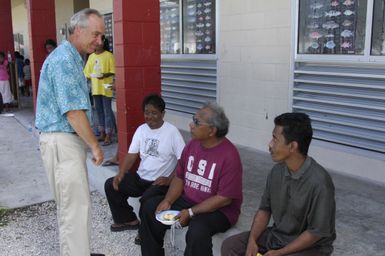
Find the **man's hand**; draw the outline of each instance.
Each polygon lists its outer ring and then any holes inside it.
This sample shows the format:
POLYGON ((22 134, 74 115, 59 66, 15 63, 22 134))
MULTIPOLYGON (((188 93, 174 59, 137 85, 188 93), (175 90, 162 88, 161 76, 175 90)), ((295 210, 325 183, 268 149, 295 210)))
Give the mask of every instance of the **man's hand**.
POLYGON ((101 165, 104 159, 104 154, 99 144, 97 143, 96 145, 91 148, 92 156, 93 154, 92 160, 95 165, 101 165))
POLYGON ((119 174, 114 177, 113 180, 113 187, 115 191, 118 191, 119 189, 119 185, 123 178, 124 178, 124 174, 119 173, 119 174))
POLYGON ((167 186, 170 184, 171 180, 167 177, 160 176, 162 177, 159 177, 154 181, 152 185, 167 186))
POLYGON ((180 223, 182 227, 187 226, 189 223, 190 218, 189 214, 188 209, 184 209, 182 210, 181 210, 179 215, 178 218, 180 223))
POLYGON ((246 252, 245 256, 256 256, 258 252, 258 246, 256 242, 254 241, 249 240, 248 243, 246 252))
POLYGON ((157 208, 155 213, 158 213, 163 211, 168 210, 171 208, 171 204, 168 200, 164 199, 164 200, 160 202, 157 208))

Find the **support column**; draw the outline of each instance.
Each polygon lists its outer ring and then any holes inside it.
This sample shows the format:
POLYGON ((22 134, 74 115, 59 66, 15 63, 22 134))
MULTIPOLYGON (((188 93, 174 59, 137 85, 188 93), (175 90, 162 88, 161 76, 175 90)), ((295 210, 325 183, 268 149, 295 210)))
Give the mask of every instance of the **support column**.
POLYGON ((44 46, 45 41, 49 38, 56 40, 56 32, 55 9, 55 0, 27 0, 28 25, 29 27, 30 53, 31 66, 32 86, 33 95, 34 107, 36 107, 36 99, 41 67, 47 55, 44 46))
POLYGON ((144 122, 143 113, 141 104, 144 96, 150 93, 160 93, 161 89, 160 66, 160 7, 159 0, 113 0, 113 6, 114 28, 114 54, 116 58, 116 83, 118 127, 119 159, 123 160, 133 135, 137 127, 144 122))
POLYGON ((14 51, 13 28, 12 25, 12 17, 11 0, 0 0, 0 25, 1 29, 0 44, 0 51, 4 52, 6 56, 5 56, 7 59, 7 53, 9 50, 12 54, 14 51))

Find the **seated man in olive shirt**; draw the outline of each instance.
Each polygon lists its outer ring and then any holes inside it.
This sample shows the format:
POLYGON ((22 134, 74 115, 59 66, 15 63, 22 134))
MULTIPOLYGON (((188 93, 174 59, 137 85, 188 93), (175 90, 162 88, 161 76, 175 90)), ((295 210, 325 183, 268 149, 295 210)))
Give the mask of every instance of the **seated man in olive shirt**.
POLYGON ((331 255, 333 248, 332 244, 336 237, 335 228, 335 199, 333 182, 327 171, 307 154, 312 137, 311 121, 307 115, 302 113, 285 113, 275 118, 274 123, 273 137, 269 145, 269 150, 274 161, 278 162, 268 175, 265 190, 258 210, 256 214, 250 231, 227 238, 222 245, 222 256, 232 256, 239 255, 254 256, 261 252, 265 256, 287 255, 296 256, 322 256, 331 255), (268 227, 271 216, 274 221, 272 227, 268 227))

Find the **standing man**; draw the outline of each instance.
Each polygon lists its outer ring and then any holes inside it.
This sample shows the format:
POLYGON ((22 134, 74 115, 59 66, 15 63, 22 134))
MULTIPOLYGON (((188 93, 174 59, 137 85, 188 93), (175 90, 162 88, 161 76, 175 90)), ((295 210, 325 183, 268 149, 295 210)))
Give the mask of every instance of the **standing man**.
POLYGON ((266 256, 279 256, 283 255, 298 256, 324 256, 331 255, 333 248, 332 244, 336 237, 335 228, 335 199, 333 182, 326 170, 313 159, 307 155, 312 136, 311 120, 305 113, 286 113, 274 118, 275 126, 269 148, 273 161, 278 162, 273 168, 268 176, 264 193, 258 210, 255 216, 250 232, 244 232, 226 239, 222 245, 222 256, 235 256, 239 255, 254 256, 259 252, 266 256), (268 227, 271 216, 274 221, 272 227, 268 227))
POLYGON ((61 255, 80 256, 90 255, 90 199, 86 163, 86 153, 87 145, 91 150, 94 163, 99 166, 103 160, 103 152, 96 139, 90 126, 91 116, 91 108, 86 80, 82 70, 84 65, 81 55, 92 53, 101 42, 101 38, 105 30, 103 19, 99 12, 93 9, 84 9, 73 15, 69 22, 69 40, 65 41, 48 56, 43 65, 40 78, 36 112, 36 127, 41 131, 40 140, 40 146, 42 157, 50 185, 57 204, 61 255))
POLYGON ((193 117, 193 121, 190 125, 192 139, 184 149, 176 169, 176 175, 173 179, 166 196, 157 196, 147 200, 144 204, 141 213, 142 222, 139 229, 139 233, 142 240, 141 249, 143 256, 164 256, 163 241, 166 230, 169 226, 164 225, 155 219, 155 213, 169 209, 180 210, 179 222, 184 226, 189 226, 186 236, 185 256, 207 256, 212 255, 212 236, 217 233, 225 231, 235 224, 239 217, 242 200, 242 167, 239 154, 235 146, 225 137, 229 127, 229 122, 222 108, 214 103, 207 103, 193 117))

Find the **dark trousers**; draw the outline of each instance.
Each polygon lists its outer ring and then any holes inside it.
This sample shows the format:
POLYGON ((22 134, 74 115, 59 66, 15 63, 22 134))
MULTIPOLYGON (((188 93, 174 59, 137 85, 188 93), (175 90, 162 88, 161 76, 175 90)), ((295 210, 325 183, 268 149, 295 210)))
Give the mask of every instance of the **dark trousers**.
POLYGON ((133 221, 137 219, 137 217, 133 210, 133 207, 128 204, 127 199, 130 197, 140 197, 140 211, 141 211, 143 202, 156 195, 163 195, 167 192, 168 186, 158 186, 152 185, 153 181, 148 181, 140 178, 140 176, 136 173, 129 172, 125 176, 119 185, 119 190, 115 191, 112 184, 113 177, 107 179, 104 186, 107 199, 109 204, 113 219, 115 224, 121 224, 133 221))
MULTIPOLYGON (((231 227, 230 223, 224 214, 219 211, 215 211, 215 212, 196 215, 190 219, 188 230, 186 234, 186 246, 184 254, 186 256, 209 256, 213 255, 212 250, 212 236, 217 233, 226 231, 231 227)), ((155 219, 155 211, 159 203, 163 200, 164 196, 155 196, 144 203, 140 217, 142 221, 139 229, 139 233, 141 238, 141 248, 142 256, 164 256, 165 254, 163 247, 164 237, 166 230, 170 228, 170 226, 164 225, 155 219)), ((171 209, 176 210, 186 209, 192 207, 193 205, 180 197, 172 206, 171 209)))
MULTIPOLYGON (((250 232, 248 230, 247 232, 243 232, 239 234, 231 236, 224 240, 222 244, 221 251, 221 256, 241 256, 245 255, 247 248, 248 240, 250 232)), ((267 229, 260 237, 257 241, 257 244, 259 248, 259 252, 263 254, 267 252, 268 250, 273 249, 280 249, 278 248, 271 248, 271 236, 270 229, 267 229)), ((319 247, 314 247, 295 253, 286 255, 289 256, 328 256, 332 254, 330 253, 322 252, 319 247)))

